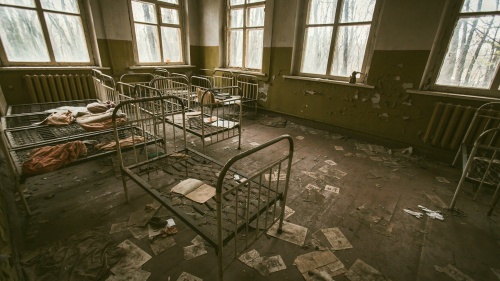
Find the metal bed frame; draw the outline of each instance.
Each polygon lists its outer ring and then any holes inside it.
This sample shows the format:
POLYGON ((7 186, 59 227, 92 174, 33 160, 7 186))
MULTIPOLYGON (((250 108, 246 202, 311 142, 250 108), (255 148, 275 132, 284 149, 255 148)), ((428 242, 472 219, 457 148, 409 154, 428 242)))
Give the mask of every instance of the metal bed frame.
MULTIPOLYGON (((186 126, 177 126, 173 123, 167 123, 162 120, 179 117, 182 124, 186 123, 185 115, 169 110, 171 104, 182 104, 182 99, 172 96, 158 96, 121 102, 115 109, 136 112, 136 118, 127 122, 126 126, 133 126, 145 128, 159 139, 151 145, 141 144, 134 146, 128 151, 117 149, 125 196, 128 201, 128 181, 132 181, 169 210, 213 246, 217 255, 219 280, 223 280, 223 270, 242 253, 246 250, 277 222, 281 233, 283 223, 285 206, 293 154, 293 139, 287 135, 282 136, 239 154, 223 164, 186 146, 186 126), (174 180, 170 187, 188 178, 195 178, 215 187, 215 195, 202 204, 194 202, 168 190, 156 189, 155 180, 151 176, 161 172, 161 177, 174 180), (260 156, 263 152, 270 156, 260 168, 246 174, 235 169, 250 158, 260 156), (266 176, 277 175, 276 181, 266 181, 266 176), (286 174, 285 180, 280 180, 280 175, 286 174), (279 153, 282 148, 286 153, 279 153), (269 150, 276 152, 270 155, 269 150)), ((183 105, 180 113, 185 112, 183 105)))

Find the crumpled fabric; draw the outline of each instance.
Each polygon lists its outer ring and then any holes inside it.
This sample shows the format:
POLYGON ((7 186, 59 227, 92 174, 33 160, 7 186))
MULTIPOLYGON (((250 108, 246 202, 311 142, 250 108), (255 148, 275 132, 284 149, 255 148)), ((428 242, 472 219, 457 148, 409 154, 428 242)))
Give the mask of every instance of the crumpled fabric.
POLYGON ((85 145, 82 141, 73 141, 62 144, 51 146, 46 146, 33 149, 29 154, 29 159, 22 163, 22 173, 25 175, 35 175, 50 172, 58 169, 66 165, 87 154, 87 149, 85 145))
POLYGON ((28 281, 84 281, 105 280, 110 274, 110 268, 126 255, 126 251, 118 247, 104 229, 93 229, 72 236, 66 239, 54 243, 37 250, 38 254, 33 258, 23 262, 23 269, 28 281))
MULTIPOLYGON (((89 114, 78 117, 76 120, 77 123, 82 124, 100 122, 110 119, 112 119, 113 109, 109 109, 105 112, 96 114, 89 114)), ((122 118, 126 117, 126 114, 125 114, 120 111, 116 114, 117 117, 122 118)))
MULTIPOLYGON (((85 123, 80 123, 79 125, 86 131, 97 131, 102 130, 109 129, 113 128, 113 124, 112 119, 108 119, 101 122, 85 123)), ((118 118, 116 119, 117 127, 124 126, 127 120, 126 118, 118 118)))
POLYGON ((95 103, 91 103, 86 106, 87 110, 92 113, 100 113, 105 112, 109 109, 106 105, 106 104, 101 103, 97 102, 93 102, 95 103))
POLYGON ((55 112, 50 115, 44 120, 38 124, 44 125, 48 125, 61 126, 70 124, 74 122, 75 120, 71 111, 67 111, 63 112, 55 112))
MULTIPOLYGON (((133 136, 135 137, 130 137, 123 139, 119 140, 120 148, 124 148, 137 144, 144 142, 144 138, 140 136, 133 136)), ((95 148, 101 150, 116 150, 116 141, 112 141, 107 143, 95 145, 95 148)))

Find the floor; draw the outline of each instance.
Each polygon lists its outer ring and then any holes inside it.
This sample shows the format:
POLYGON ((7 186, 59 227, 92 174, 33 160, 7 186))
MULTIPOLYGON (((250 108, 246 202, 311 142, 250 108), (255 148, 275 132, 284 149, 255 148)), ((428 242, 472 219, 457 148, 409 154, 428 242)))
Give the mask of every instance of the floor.
MULTIPOLYGON (((460 170, 449 165, 414 155, 400 147, 391 148, 337 134, 290 123, 282 128, 268 125, 280 125, 262 114, 259 118, 245 118, 242 142, 242 150, 250 149, 253 143, 262 143, 283 134, 293 136, 295 147, 287 205, 296 212, 286 220, 308 229, 304 245, 300 246, 269 236, 263 236, 249 249, 256 249, 261 256, 281 256, 286 269, 263 276, 256 270, 236 260, 225 271, 224 280, 304 280, 294 263, 297 256, 319 250, 327 250, 330 246, 321 235, 321 229, 338 227, 353 248, 333 251, 348 271, 358 258, 378 271, 381 275, 364 273, 364 279, 349 279, 343 274, 334 277, 335 280, 387 280, 380 276, 395 280, 454 280, 463 280, 454 268, 475 280, 499 280, 500 264, 500 233, 498 208, 490 218, 486 216, 487 206, 469 199, 470 185, 458 200, 458 211, 452 212, 446 209, 460 177, 460 170), (432 219, 424 214, 420 219, 407 213, 403 209, 419 211, 418 205, 443 212, 444 220, 432 219), (324 196, 317 200, 311 198, 308 183, 318 187, 324 196), (334 163, 334 174, 324 173, 320 168, 334 163), (326 185, 338 187, 338 193, 324 190, 326 185)), ((27 181, 28 202, 33 212, 33 216, 24 216, 21 205, 18 201, 19 224, 23 237, 20 241, 21 260, 27 280, 93 280, 91 276, 81 279, 86 268, 106 277, 109 273, 101 261, 105 249, 108 263, 116 262, 119 256, 116 245, 128 239, 153 257, 140 268, 150 273, 148 280, 177 280, 183 271, 206 280, 217 280, 215 251, 207 247, 208 253, 190 260, 184 260, 183 247, 189 246, 196 234, 174 217, 179 232, 171 236, 176 244, 155 257, 147 238, 137 239, 127 230, 110 234, 111 225, 128 221, 130 214, 153 202, 152 198, 134 184, 129 185, 130 203, 125 202, 121 181, 111 158, 104 158, 32 178, 27 181), (81 255, 74 255, 79 249, 93 249, 81 255)), ((223 162, 238 153, 236 145, 229 140, 206 148, 205 153, 223 162)), ((190 136, 189 146, 201 147, 198 139, 190 136)), ((3 176, 3 186, 12 188, 12 184, 3 176)), ((312 280, 332 280, 325 277, 311 276, 312 280)))

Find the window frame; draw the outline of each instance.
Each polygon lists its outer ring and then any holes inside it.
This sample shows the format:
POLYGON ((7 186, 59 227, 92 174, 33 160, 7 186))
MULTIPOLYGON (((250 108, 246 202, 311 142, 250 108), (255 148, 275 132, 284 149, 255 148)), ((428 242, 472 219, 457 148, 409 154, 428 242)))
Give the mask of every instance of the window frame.
POLYGON ((383 0, 376 0, 374 9, 371 21, 355 22, 340 23, 341 10, 344 0, 338 0, 337 5, 334 23, 324 24, 308 24, 310 10, 311 0, 306 1, 298 1, 298 5, 297 9, 298 13, 296 27, 295 38, 291 71, 292 75, 297 75, 305 77, 309 77, 320 78, 337 81, 350 81, 350 76, 344 76, 330 75, 333 61, 336 39, 337 41, 337 31, 339 26, 353 26, 370 24, 370 29, 366 45, 365 52, 361 69, 352 71, 362 72, 356 78, 356 83, 366 84, 368 80, 369 70, 375 46, 376 31, 378 31, 380 12, 383 5, 383 0), (307 27, 316 27, 319 26, 332 26, 333 28, 329 51, 326 74, 318 74, 302 72, 302 61, 304 56, 303 52, 305 48, 306 40, 305 36, 307 27))
POLYGON ((188 32, 187 11, 186 9, 187 5, 186 0, 178 0, 178 4, 174 4, 160 1, 161 0, 128 0, 130 20, 132 32, 134 55, 134 61, 137 66, 168 66, 189 65, 190 61, 190 53, 188 47, 189 42, 188 39, 188 32), (156 26, 159 41, 160 55, 161 61, 157 62, 139 62, 139 56, 135 28, 135 24, 132 6, 132 1, 148 3, 155 5, 155 11, 157 20, 157 24, 147 23, 140 23, 143 24, 152 25, 156 26), (164 59, 161 29, 162 26, 169 27, 175 27, 180 29, 181 50, 182 62, 165 62, 164 59), (161 20, 161 8, 175 9, 178 11, 179 21, 179 25, 162 23, 161 20))
POLYGON ((486 89, 441 85, 436 84, 440 69, 443 63, 454 32, 455 26, 460 19, 462 14, 464 18, 480 15, 500 15, 500 11, 494 12, 477 12, 461 13, 462 6, 465 0, 460 1, 447 1, 446 5, 443 11, 440 24, 430 55, 418 90, 428 91, 453 93, 462 94, 480 97, 489 97, 500 98, 500 62, 497 66, 496 74, 492 81, 490 88, 486 89))
POLYGON ((238 70, 247 72, 252 73, 252 72, 261 73, 263 72, 265 59, 264 54, 264 49, 266 38, 267 15, 268 11, 267 9, 269 0, 264 0, 259 2, 253 3, 247 3, 245 2, 249 0, 244 1, 245 3, 236 5, 231 6, 230 1, 232 0, 226 0, 224 12, 225 16, 224 27, 225 27, 224 38, 225 45, 224 52, 224 67, 231 70, 238 70), (261 68, 259 69, 246 67, 246 57, 247 31, 253 29, 262 29, 262 55, 261 68), (242 67, 232 66, 229 65, 230 61, 230 52, 229 54, 230 46, 230 39, 229 35, 232 30, 242 30, 243 34, 242 67), (248 13, 249 8, 259 7, 260 6, 264 7, 264 21, 262 26, 256 26, 248 27, 246 26, 248 13), (232 9, 243 9, 243 27, 230 27, 230 22, 231 18, 230 14, 232 9))
POLYGON ((87 45, 87 49, 89 56, 89 62, 57 62, 55 59, 54 51, 50 37, 44 13, 46 11, 52 13, 75 16, 77 14, 46 9, 43 9, 41 5, 41 0, 34 0, 35 4, 35 7, 24 7, 7 4, 0 4, 2 6, 28 10, 35 10, 42 29, 42 30, 50 60, 50 62, 15 62, 9 61, 4 47, 0 40, 0 60, 1 66, 19 67, 34 66, 49 66, 47 67, 56 66, 54 67, 63 66, 95 66, 97 62, 100 66, 100 61, 97 47, 95 29, 94 29, 90 5, 89 0, 77 0, 79 11, 78 15, 81 19, 83 31, 85 37, 85 41, 87 45))

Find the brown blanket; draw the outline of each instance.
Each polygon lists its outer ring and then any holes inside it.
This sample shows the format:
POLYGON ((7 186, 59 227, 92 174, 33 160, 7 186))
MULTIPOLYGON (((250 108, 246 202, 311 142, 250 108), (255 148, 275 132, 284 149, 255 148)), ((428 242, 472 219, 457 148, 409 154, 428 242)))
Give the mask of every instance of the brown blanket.
POLYGON ((22 173, 26 175, 35 175, 53 171, 67 164, 72 162, 78 158, 87 154, 87 149, 85 145, 82 141, 74 141, 52 146, 46 146, 33 149, 29 154, 29 159, 22 164, 22 173))

